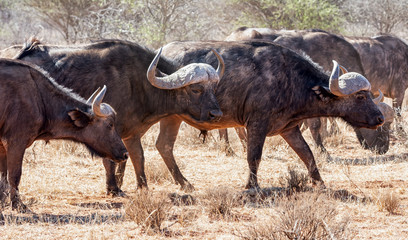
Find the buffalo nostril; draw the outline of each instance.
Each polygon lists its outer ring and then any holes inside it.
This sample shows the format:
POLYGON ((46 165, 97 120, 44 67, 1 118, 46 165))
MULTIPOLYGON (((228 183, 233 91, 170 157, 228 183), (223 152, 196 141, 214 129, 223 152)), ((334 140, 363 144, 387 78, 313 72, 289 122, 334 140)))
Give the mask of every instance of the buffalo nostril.
POLYGON ((211 110, 209 114, 212 120, 213 119, 220 119, 222 117, 223 113, 219 110, 211 110))
POLYGON ((383 116, 379 116, 381 117, 378 117, 378 122, 382 124, 383 122, 384 124, 384 120, 385 121, 383 116))

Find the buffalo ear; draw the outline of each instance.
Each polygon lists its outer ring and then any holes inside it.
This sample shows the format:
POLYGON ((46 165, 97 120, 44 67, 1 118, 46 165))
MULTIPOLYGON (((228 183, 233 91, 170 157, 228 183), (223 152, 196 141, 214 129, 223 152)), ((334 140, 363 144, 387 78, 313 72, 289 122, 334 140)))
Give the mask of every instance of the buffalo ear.
POLYGON ((330 102, 328 101, 336 95, 334 95, 332 94, 329 89, 321 86, 315 85, 312 89, 319 99, 325 103, 330 102))
POLYGON ((68 112, 68 114, 73 122, 74 122, 74 125, 81 128, 85 127, 91 122, 92 118, 93 117, 89 114, 84 112, 77 109, 76 110, 72 110, 68 112))

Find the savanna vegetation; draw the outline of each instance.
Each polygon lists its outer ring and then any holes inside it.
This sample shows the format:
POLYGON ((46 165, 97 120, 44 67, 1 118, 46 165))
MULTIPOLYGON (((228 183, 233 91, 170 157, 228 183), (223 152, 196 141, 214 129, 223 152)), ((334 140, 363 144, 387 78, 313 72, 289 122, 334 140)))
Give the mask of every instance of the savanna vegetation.
POLYGON ((2 25, 0 32, 1 45, 7 46, 13 43, 19 43, 31 35, 35 35, 49 43, 79 43, 104 38, 119 38, 135 41, 156 48, 173 40, 220 40, 237 28, 242 26, 255 27, 269 27, 279 29, 299 29, 318 28, 336 33, 360 36, 370 36, 380 33, 389 33, 403 37, 407 35, 408 5, 408 0, 374 0, 370 1, 366 0, 230 0, 220 1, 210 0, 206 1, 192 0, 117 0, 110 1, 101 0, 0 0, 0 18, 2 25))
MULTIPOLYGON (((105 195, 105 174, 101 159, 92 157, 83 146, 65 141, 37 142, 26 151, 20 188, 23 200, 33 212, 25 214, 12 211, 6 195, 8 188, 4 182, 0 182, 0 239, 257 239, 408 239, 408 233, 408 153, 407 140, 392 130, 390 150, 383 156, 361 148, 351 128, 341 122, 339 133, 325 138, 325 145, 332 158, 331 162, 315 148, 309 132, 303 133, 311 146, 326 185, 326 189, 314 188, 309 181, 305 167, 296 154, 280 137, 267 138, 258 177, 263 192, 244 191, 248 170, 246 154, 237 137, 230 131, 233 155, 226 156, 223 143, 215 132, 211 133, 204 144, 198 136, 200 131, 183 124, 175 146, 175 156, 184 175, 195 187, 195 192, 182 192, 175 183, 154 146, 159 129, 155 124, 143 138, 149 191, 137 191, 134 171, 129 160, 122 189, 128 194, 127 198, 113 198, 105 195)), ((155 48, 174 40, 221 40, 239 26, 295 29, 318 28, 345 35, 372 36, 381 33, 392 34, 403 38, 407 36, 408 12, 408 0, 228 0, 222 1, 174 0, 0 0, 0 48, 20 43, 33 34, 47 43, 74 44, 105 38, 117 38, 130 40, 155 48)), ((407 133, 407 115, 403 113, 403 127, 407 133)))

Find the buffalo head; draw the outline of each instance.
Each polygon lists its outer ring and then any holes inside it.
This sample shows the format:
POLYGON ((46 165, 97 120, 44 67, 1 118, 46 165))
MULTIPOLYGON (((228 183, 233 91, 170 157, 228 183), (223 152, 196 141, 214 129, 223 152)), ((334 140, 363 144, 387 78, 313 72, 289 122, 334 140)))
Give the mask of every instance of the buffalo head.
POLYGON ((224 72, 225 68, 224 62, 221 56, 214 50, 212 50, 218 60, 218 66, 216 71, 211 65, 202 63, 195 63, 187 65, 170 75, 166 75, 161 72, 162 77, 156 76, 156 69, 162 50, 160 49, 151 63, 147 72, 147 77, 150 83, 156 88, 172 90, 178 91, 177 95, 178 103, 183 107, 182 112, 187 113, 197 121, 217 121, 223 116, 215 96, 215 90, 224 72))
POLYGON ((322 101, 330 104, 331 112, 336 112, 336 115, 342 118, 354 127, 375 129, 383 124, 384 124, 384 117, 377 105, 378 99, 372 99, 370 91, 371 90, 371 86, 369 82, 365 77, 358 73, 353 72, 349 72, 335 61, 333 61, 334 65, 329 82, 329 88, 325 87, 316 86, 312 88, 322 101), (344 74, 340 75, 340 70, 344 74))
POLYGON ((100 91, 99 87, 86 102, 90 105, 89 111, 85 112, 78 109, 69 111, 68 114, 74 126, 76 134, 75 135, 76 140, 84 143, 93 154, 96 154, 102 157, 107 157, 118 162, 125 161, 128 157, 128 153, 122 141, 115 128, 115 122, 116 114, 112 107, 106 103, 102 103, 102 101, 106 92, 106 85, 100 91))
MULTIPOLYGON (((384 154, 388 151, 389 147, 390 137, 390 127, 393 121, 394 117, 394 111, 392 107, 387 104, 383 102, 379 102, 377 105, 380 110, 385 118, 385 123, 374 131, 374 130, 362 128, 360 129, 355 129, 356 135, 360 143, 365 149, 369 149, 374 152, 380 154, 384 154)), ((381 97, 381 91, 380 95, 377 99, 381 97)))

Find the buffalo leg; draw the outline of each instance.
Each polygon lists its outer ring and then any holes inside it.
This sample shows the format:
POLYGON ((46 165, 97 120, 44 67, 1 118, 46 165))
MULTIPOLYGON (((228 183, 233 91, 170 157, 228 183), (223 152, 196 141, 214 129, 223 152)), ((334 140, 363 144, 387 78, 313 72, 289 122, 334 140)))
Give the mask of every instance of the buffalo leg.
POLYGON ((180 184, 183 190, 190 191, 194 190, 194 188, 182 174, 175 160, 173 152, 174 146, 178 133, 181 122, 177 117, 168 117, 160 121, 160 132, 156 142, 156 147, 163 159, 167 167, 171 173, 176 183, 180 184))
POLYGON ((0 141, 0 181, 7 181, 7 158, 6 151, 2 143, 0 141))
MULTIPOLYGON (((7 162, 6 151, 4 147, 0 141, 0 186, 5 186, 3 185, 7 184, 7 162)), ((1 209, 4 203, 7 196, 7 192, 5 188, 0 188, 0 220, 2 220, 1 209)))
POLYGON ((239 138, 244 149, 244 151, 247 151, 247 141, 248 141, 247 137, 247 133, 245 128, 243 127, 236 127, 234 128, 239 138))
POLYGON ((248 137, 247 155, 247 159, 249 167, 249 174, 248 181, 245 188, 248 189, 252 189, 254 188, 258 190, 259 186, 257 178, 257 173, 261 159, 262 155, 263 146, 265 142, 267 130, 263 127, 255 124, 247 127, 248 137))
MULTIPOLYGON (((106 174, 106 179, 107 195, 111 195, 115 197, 118 196, 125 196, 125 194, 120 188, 118 185, 117 179, 115 175, 115 173, 116 165, 120 165, 116 163, 107 158, 104 158, 103 160, 103 164, 105 168, 106 174)), ((126 161, 123 163, 126 164, 126 161)))
POLYGON ((8 149, 6 149, 7 155, 7 161, 8 181, 10 188, 10 197, 12 205, 12 209, 21 212, 28 212, 30 211, 22 202, 19 195, 18 186, 21 179, 23 158, 25 150, 25 146, 21 146, 17 144, 10 143, 8 149))
POLYGON ((403 121, 401 114, 402 110, 403 99, 404 97, 405 91, 399 92, 401 91, 394 91, 396 92, 395 97, 393 102, 393 106, 396 114, 395 115, 395 124, 396 132, 399 137, 406 138, 407 136, 407 134, 404 129, 402 121, 403 121))
POLYGON ((290 146, 297 154, 304 163, 305 164, 312 179, 314 184, 318 183, 323 184, 323 181, 318 170, 314 157, 308 145, 301 134, 301 132, 298 126, 295 127, 290 129, 282 133, 281 134, 281 135, 290 146))
POLYGON ((226 128, 222 129, 218 129, 219 133, 219 136, 220 140, 224 140, 226 142, 224 143, 229 143, 228 132, 226 128))
POLYGON ((219 137, 222 142, 223 140, 223 142, 225 146, 224 150, 226 154, 226 156, 234 156, 235 154, 231 146, 230 145, 228 134, 228 129, 226 128, 224 129, 219 129, 219 137))
POLYGON ((319 150, 323 153, 327 153, 327 151, 323 144, 323 139, 321 133, 322 129, 322 123, 320 118, 313 118, 305 120, 305 122, 308 126, 310 130, 312 137, 315 142, 315 143, 319 150))
MULTIPOLYGON (((6 151, 4 147, 0 141, 0 186, 3 186, 7 184, 7 164, 6 151)), ((5 201, 7 197, 7 192, 6 188, 2 187, 0 187, 0 221, 4 221, 4 217, 1 211, 5 204, 5 201)))
POLYGON ((329 135, 332 135, 339 134, 340 130, 336 120, 334 117, 331 117, 327 118, 330 123, 330 128, 329 135))
MULTIPOLYGON (((135 170, 137 182, 137 188, 139 189, 143 188, 147 188, 147 181, 145 173, 144 165, 145 161, 143 149, 141 143, 140 135, 136 135, 131 138, 124 141, 124 143, 129 152, 130 157, 134 168, 135 170)), ((113 178, 115 178, 114 174, 114 170, 113 173, 113 178)))
POLYGON ((116 166, 117 166, 115 176, 116 181, 119 188, 123 185, 123 180, 125 172, 126 166, 127 161, 122 161, 124 162, 117 163, 116 166))

